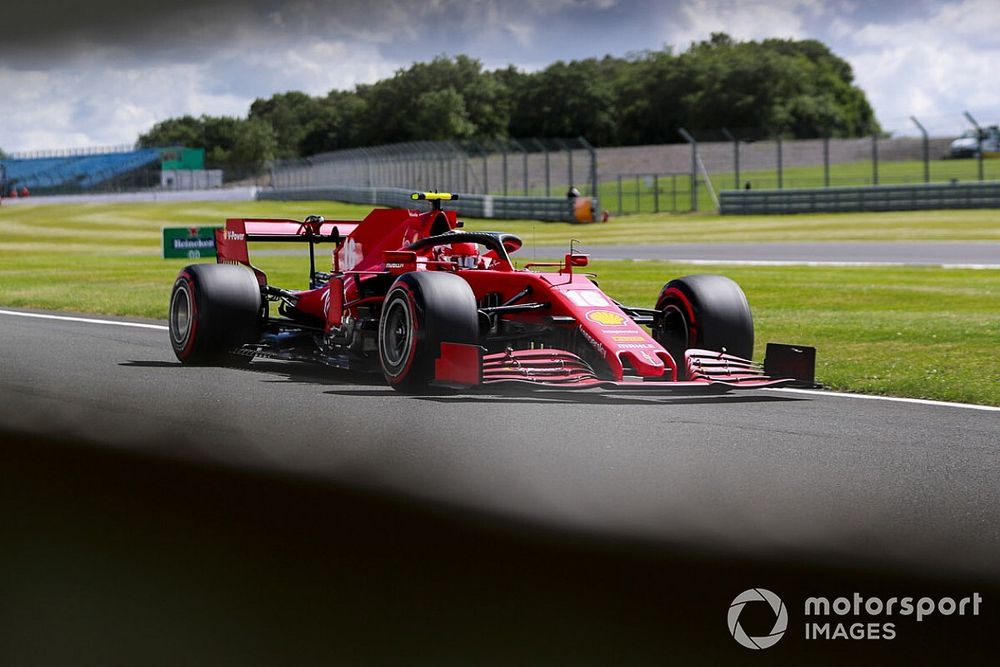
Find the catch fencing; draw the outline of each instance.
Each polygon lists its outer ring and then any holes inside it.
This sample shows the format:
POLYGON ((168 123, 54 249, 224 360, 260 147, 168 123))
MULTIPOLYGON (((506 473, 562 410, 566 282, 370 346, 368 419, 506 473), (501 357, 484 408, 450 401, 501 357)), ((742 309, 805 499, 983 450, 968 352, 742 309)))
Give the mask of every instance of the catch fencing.
POLYGON ((431 190, 457 192, 464 196, 458 205, 464 214, 474 217, 492 212, 488 217, 573 220, 574 201, 568 195, 571 190, 584 197, 595 197, 597 189, 597 151, 582 137, 575 139, 528 139, 415 142, 343 150, 300 159, 275 162, 270 173, 273 190, 263 196, 300 198, 302 192, 339 192, 352 198, 344 200, 394 205, 393 189, 406 192, 431 190))
POLYGON ((597 151, 582 137, 574 139, 528 139, 415 142, 343 150, 292 160, 276 161, 272 167, 271 182, 274 188, 333 186, 393 187, 425 191, 432 190, 511 196, 564 196, 570 188, 577 188, 582 195, 596 195, 597 169, 597 151))
MULTIPOLYGON (((517 210, 519 217, 554 220, 552 210, 569 210, 565 195, 570 188, 577 188, 584 196, 597 196, 595 215, 601 215, 599 205, 615 214, 678 212, 720 209, 721 191, 787 190, 929 183, 963 183, 1000 178, 1000 160, 949 159, 950 137, 885 137, 786 139, 781 133, 758 129, 722 130, 679 133, 688 143, 594 148, 584 140, 537 139, 501 141, 419 142, 338 151, 302 159, 275 162, 270 181, 277 192, 322 187, 452 191, 469 195, 493 195, 495 212, 517 210), (520 203, 498 204, 498 197, 530 198, 520 203)), ((364 195, 351 194, 351 201, 373 202, 364 195)))
MULTIPOLYGON (((915 118, 912 127, 919 128, 921 136, 888 137, 882 134, 853 138, 788 139, 783 131, 757 128, 680 131, 677 138, 685 143, 598 149, 598 191, 604 204, 617 214, 670 211, 679 212, 716 209, 723 190, 787 190, 895 185, 944 184, 992 181, 1000 179, 1000 160, 990 158, 987 152, 963 159, 952 155, 949 147, 956 136, 931 137, 915 118)), ((957 115, 953 126, 959 131, 965 122, 957 115)))
MULTIPOLYGON (((459 200, 442 202, 442 208, 459 212, 463 216, 480 218, 525 219, 552 221, 576 221, 578 217, 577 200, 564 197, 528 197, 462 193, 459 200)), ((429 208, 429 203, 411 200, 412 189, 384 187, 330 186, 326 187, 302 187, 265 189, 258 191, 257 198, 263 200, 296 201, 316 201, 331 200, 353 203, 401 208, 429 208)))

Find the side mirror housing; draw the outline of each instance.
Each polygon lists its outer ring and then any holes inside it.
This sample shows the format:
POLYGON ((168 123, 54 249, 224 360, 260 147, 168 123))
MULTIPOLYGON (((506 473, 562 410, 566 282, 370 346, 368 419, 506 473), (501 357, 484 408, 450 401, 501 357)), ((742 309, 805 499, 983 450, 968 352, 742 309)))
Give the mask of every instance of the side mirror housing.
POLYGON ((572 267, 585 267, 589 265, 589 254, 580 254, 570 253, 565 256, 565 270, 568 272, 572 272, 572 267))

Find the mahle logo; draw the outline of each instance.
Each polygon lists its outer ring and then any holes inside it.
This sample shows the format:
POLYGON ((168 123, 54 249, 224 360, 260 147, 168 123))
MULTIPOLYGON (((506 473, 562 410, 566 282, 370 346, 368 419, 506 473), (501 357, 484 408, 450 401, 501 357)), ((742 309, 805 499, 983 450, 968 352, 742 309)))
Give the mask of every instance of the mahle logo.
POLYGON ((766 589, 757 588, 747 590, 739 594, 732 602, 728 612, 728 627, 734 639, 743 646, 750 649, 763 649, 771 647, 781 639, 787 628, 788 618, 786 606, 776 594, 766 589), (769 604, 775 615, 776 620, 769 634, 755 637, 748 636, 740 624, 739 619, 744 607, 749 603, 764 602, 769 604))

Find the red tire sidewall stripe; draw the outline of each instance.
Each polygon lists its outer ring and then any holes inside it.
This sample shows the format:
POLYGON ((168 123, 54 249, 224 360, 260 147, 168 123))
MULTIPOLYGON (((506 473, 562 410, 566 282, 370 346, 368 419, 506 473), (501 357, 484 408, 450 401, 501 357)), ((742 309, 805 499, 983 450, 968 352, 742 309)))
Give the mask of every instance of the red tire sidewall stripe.
POLYGON ((198 310, 193 275, 184 270, 180 275, 179 279, 184 281, 191 309, 191 315, 189 319, 189 327, 187 339, 184 346, 179 355, 183 359, 188 359, 195 344, 198 320, 198 310))
POLYGON ((677 287, 670 287, 664 291, 662 301, 665 301, 672 297, 676 298, 680 302, 684 309, 688 320, 688 333, 689 337, 688 344, 693 346, 697 338, 698 328, 693 305, 687 295, 677 287))
POLYGON ((416 315, 416 306, 413 292, 409 285, 405 283, 400 283, 393 288, 390 292, 400 291, 404 292, 410 316, 410 324, 412 333, 407 361, 401 370, 396 375, 390 376, 390 384, 395 385, 405 381, 412 367, 416 357, 416 351, 419 328, 419 324, 416 315))

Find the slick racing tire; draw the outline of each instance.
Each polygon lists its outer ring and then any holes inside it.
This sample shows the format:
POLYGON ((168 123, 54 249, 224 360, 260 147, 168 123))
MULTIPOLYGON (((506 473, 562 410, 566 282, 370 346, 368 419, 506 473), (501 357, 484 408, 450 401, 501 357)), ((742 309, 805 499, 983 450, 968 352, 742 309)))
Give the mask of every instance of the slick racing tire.
POLYGON ((724 352, 746 359, 752 359, 754 343, 754 326, 749 304, 741 288, 730 279, 720 275, 700 274, 675 279, 665 285, 657 301, 657 310, 661 312, 653 329, 654 338, 673 356, 679 367, 683 371, 685 350, 693 348, 724 352))
POLYGON ((257 341, 261 334, 262 299, 259 285, 253 273, 242 266, 225 264, 198 264, 188 266, 181 270, 173 286, 169 309, 169 336, 177 359, 186 364, 239 366, 248 364, 252 355, 233 354, 243 345, 257 341))
POLYGON ((479 332, 478 309, 473 291, 465 280, 453 274, 436 272, 412 272, 401 275, 391 286, 383 304, 378 333, 378 343, 381 366, 387 382, 396 390, 409 393, 426 391, 430 382, 434 379, 435 361, 440 355, 440 345, 444 342, 478 345, 479 332))

